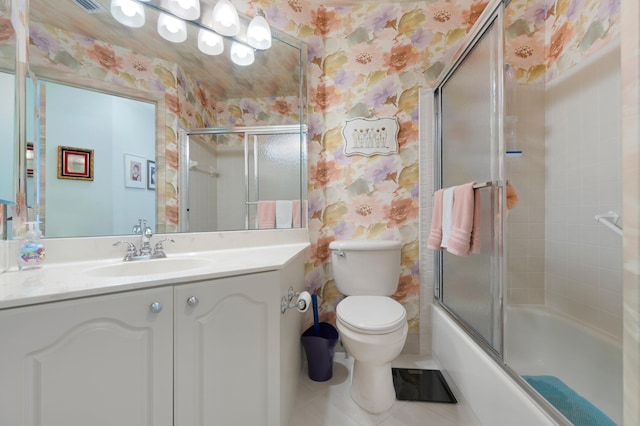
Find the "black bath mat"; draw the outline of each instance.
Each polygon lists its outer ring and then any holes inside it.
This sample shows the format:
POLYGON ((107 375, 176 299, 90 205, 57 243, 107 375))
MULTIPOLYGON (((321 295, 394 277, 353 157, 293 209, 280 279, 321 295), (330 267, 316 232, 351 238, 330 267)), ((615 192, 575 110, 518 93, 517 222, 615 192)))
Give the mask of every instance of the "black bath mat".
POLYGON ((429 370, 398 368, 392 368, 393 381, 397 400, 449 403, 458 403, 439 370, 429 370))

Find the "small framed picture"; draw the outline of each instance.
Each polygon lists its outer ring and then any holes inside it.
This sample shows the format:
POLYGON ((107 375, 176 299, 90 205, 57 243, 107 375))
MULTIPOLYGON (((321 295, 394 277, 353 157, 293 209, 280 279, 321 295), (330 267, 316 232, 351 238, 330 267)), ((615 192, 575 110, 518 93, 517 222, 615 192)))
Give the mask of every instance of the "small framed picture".
POLYGON ((147 160, 147 189, 154 190, 155 190, 156 186, 156 166, 155 161, 149 160, 147 160))
POLYGON ((28 142, 27 145, 26 159, 27 177, 33 177, 34 175, 35 163, 35 157, 34 146, 32 142, 28 142))
POLYGON ((62 146, 58 146, 58 171, 57 175, 58 179, 84 180, 89 181, 94 181, 94 150, 62 146))
POLYGON ((144 189, 146 187, 145 168, 146 161, 144 158, 128 154, 124 154, 124 177, 125 187, 136 188, 140 188, 144 189))

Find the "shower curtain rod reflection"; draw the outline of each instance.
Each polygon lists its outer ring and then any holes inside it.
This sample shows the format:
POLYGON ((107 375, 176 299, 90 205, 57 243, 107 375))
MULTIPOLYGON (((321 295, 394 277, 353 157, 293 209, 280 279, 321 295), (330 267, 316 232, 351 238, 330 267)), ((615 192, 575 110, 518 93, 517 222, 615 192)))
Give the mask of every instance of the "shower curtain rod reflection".
POLYGON ((194 171, 206 174, 210 176, 211 177, 217 177, 218 175, 218 173, 216 169, 211 166, 209 170, 204 169, 200 167, 192 167, 191 166, 190 171, 194 171))
POLYGON ((258 133, 263 135, 270 134, 275 134, 299 132, 306 134, 307 132, 307 125, 274 125, 272 126, 256 126, 221 128, 203 128, 191 129, 186 131, 187 135, 204 135, 238 133, 258 133))

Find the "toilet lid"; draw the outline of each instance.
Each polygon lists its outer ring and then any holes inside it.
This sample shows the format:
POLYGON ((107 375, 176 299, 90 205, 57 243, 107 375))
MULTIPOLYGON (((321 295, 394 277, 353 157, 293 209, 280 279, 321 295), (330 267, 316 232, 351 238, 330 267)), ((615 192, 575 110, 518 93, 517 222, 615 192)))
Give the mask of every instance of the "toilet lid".
POLYGON ((336 312, 337 316, 343 324, 356 331, 369 334, 380 334, 394 331, 402 326, 406 320, 406 311, 402 305, 389 297, 383 296, 349 296, 343 300, 338 304, 336 312))

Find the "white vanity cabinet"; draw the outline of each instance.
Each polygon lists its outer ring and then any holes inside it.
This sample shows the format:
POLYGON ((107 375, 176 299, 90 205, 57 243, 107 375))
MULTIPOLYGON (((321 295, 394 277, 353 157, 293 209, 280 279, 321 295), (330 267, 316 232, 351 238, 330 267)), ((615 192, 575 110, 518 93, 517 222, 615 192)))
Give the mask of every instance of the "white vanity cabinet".
POLYGON ((231 425, 278 426, 288 419, 300 366, 299 355, 300 316, 291 311, 284 322, 280 310, 282 289, 295 284, 302 285, 302 256, 280 271, 271 271, 178 284, 155 288, 0 310, 0 426, 227 426, 231 425), (280 380, 284 363, 292 377, 280 380), (285 336, 282 331, 286 321, 291 321, 285 336), (284 351, 281 359, 282 345, 295 348, 284 351))
POLYGON ((275 271, 175 286, 175 412, 176 426, 225 426, 229 425, 280 426, 280 295, 279 286, 280 274, 275 271))
POLYGON ((173 288, 167 287, 9 309, 0 311, 0 425, 13 426, 39 425, 46 426, 111 426, 115 425, 148 426, 172 426, 173 376, 173 288))

